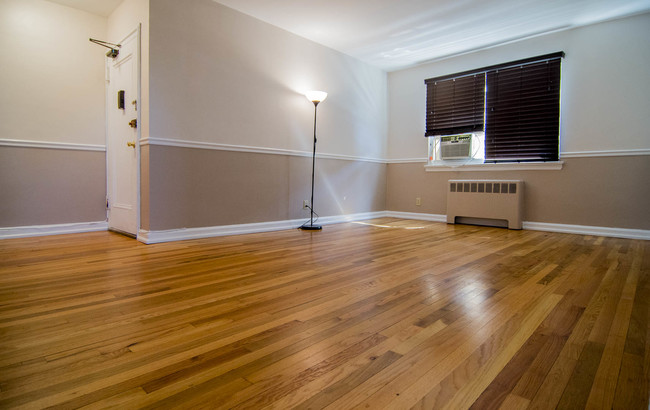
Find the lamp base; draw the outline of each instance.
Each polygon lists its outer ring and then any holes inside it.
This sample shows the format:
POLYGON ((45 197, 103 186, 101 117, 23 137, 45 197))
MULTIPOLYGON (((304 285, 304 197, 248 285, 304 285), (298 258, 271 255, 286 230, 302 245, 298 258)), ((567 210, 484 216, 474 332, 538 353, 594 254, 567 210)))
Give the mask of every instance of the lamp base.
POLYGON ((300 229, 305 230, 322 230, 322 226, 318 225, 303 225, 305 226, 301 226, 300 229))

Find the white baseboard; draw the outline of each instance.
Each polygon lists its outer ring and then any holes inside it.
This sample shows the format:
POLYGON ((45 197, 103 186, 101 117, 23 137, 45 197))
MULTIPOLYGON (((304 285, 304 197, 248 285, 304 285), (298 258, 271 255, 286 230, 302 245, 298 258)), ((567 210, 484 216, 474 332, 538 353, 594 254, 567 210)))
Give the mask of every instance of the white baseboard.
MULTIPOLYGON (((138 240, 146 244, 150 244, 174 241, 205 238, 211 237, 265 232, 290 229, 296 229, 304 223, 307 219, 303 218, 301 219, 255 223, 207 227, 193 228, 186 228, 156 231, 140 230, 137 236, 138 240)), ((386 216, 386 212, 368 212, 354 214, 320 217, 317 222, 320 225, 324 225, 344 222, 364 220, 386 216)))
POLYGON ((553 232, 600 236, 623 238, 632 239, 650 240, 650 230, 605 227, 577 225, 561 224, 534 222, 527 222, 523 221, 523 229, 553 232))
MULTIPOLYGON (((575 234, 601 236, 633 239, 650 240, 650 230, 590 226, 562 224, 535 222, 527 222, 523 221, 523 229, 530 230, 575 234)), ((385 216, 400 218, 441 222, 446 222, 446 215, 435 214, 417 213, 390 211, 386 211, 385 216)))
MULTIPOLYGON (((138 240, 146 244, 221 236, 264 232, 297 228, 305 222, 304 218, 291 220, 207 227, 176 229, 160 231, 152 231, 140 230, 138 234, 138 240)), ((534 222, 523 222, 523 229, 574 234, 614 237, 632 239, 650 240, 650 230, 561 224, 534 222)), ((79 233, 109 230, 106 221, 93 222, 0 228, 0 239, 79 233)), ((446 215, 436 214, 389 211, 381 211, 343 215, 320 217, 317 223, 323 225, 385 217, 420 220, 446 223, 446 215)))
POLYGON ((0 239, 20 238, 27 237, 66 234, 100 231, 106 231, 108 228, 108 223, 105 221, 100 221, 96 222, 74 223, 48 225, 29 226, 15 227, 8 227, 0 228, 0 239))
POLYGON ((446 215, 437 214, 419 213, 406 212, 392 211, 386 211, 386 217, 391 217, 407 219, 422 220, 437 222, 446 222, 447 220, 446 215))

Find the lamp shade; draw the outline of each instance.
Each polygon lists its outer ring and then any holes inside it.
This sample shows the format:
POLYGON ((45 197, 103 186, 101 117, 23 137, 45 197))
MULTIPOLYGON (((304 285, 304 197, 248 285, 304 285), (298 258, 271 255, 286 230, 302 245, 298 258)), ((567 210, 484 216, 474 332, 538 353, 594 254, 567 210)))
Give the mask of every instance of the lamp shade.
POLYGON ((306 91, 305 95, 309 101, 316 102, 321 102, 325 100, 327 96, 327 92, 314 90, 312 91, 306 91))

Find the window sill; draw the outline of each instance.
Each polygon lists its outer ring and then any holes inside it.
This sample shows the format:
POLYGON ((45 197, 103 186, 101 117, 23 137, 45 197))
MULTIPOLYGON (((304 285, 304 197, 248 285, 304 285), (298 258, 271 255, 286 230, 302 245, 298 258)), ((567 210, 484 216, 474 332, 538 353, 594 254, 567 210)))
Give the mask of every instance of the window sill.
POLYGON ((453 164, 442 162, 434 164, 429 164, 425 165, 425 171, 430 172, 469 171, 507 171, 530 170, 561 170, 564 163, 563 161, 557 161, 555 162, 535 162, 513 163, 485 163, 453 164))

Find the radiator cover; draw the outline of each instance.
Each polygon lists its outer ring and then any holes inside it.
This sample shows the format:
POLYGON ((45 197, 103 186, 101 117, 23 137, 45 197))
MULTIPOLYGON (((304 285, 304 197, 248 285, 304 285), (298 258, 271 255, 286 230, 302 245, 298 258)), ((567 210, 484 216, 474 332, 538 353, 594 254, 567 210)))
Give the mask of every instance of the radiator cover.
POLYGON ((518 180, 449 180, 447 192, 447 223, 456 223, 457 219, 463 217, 499 221, 506 221, 509 229, 522 229, 524 181, 518 180))

